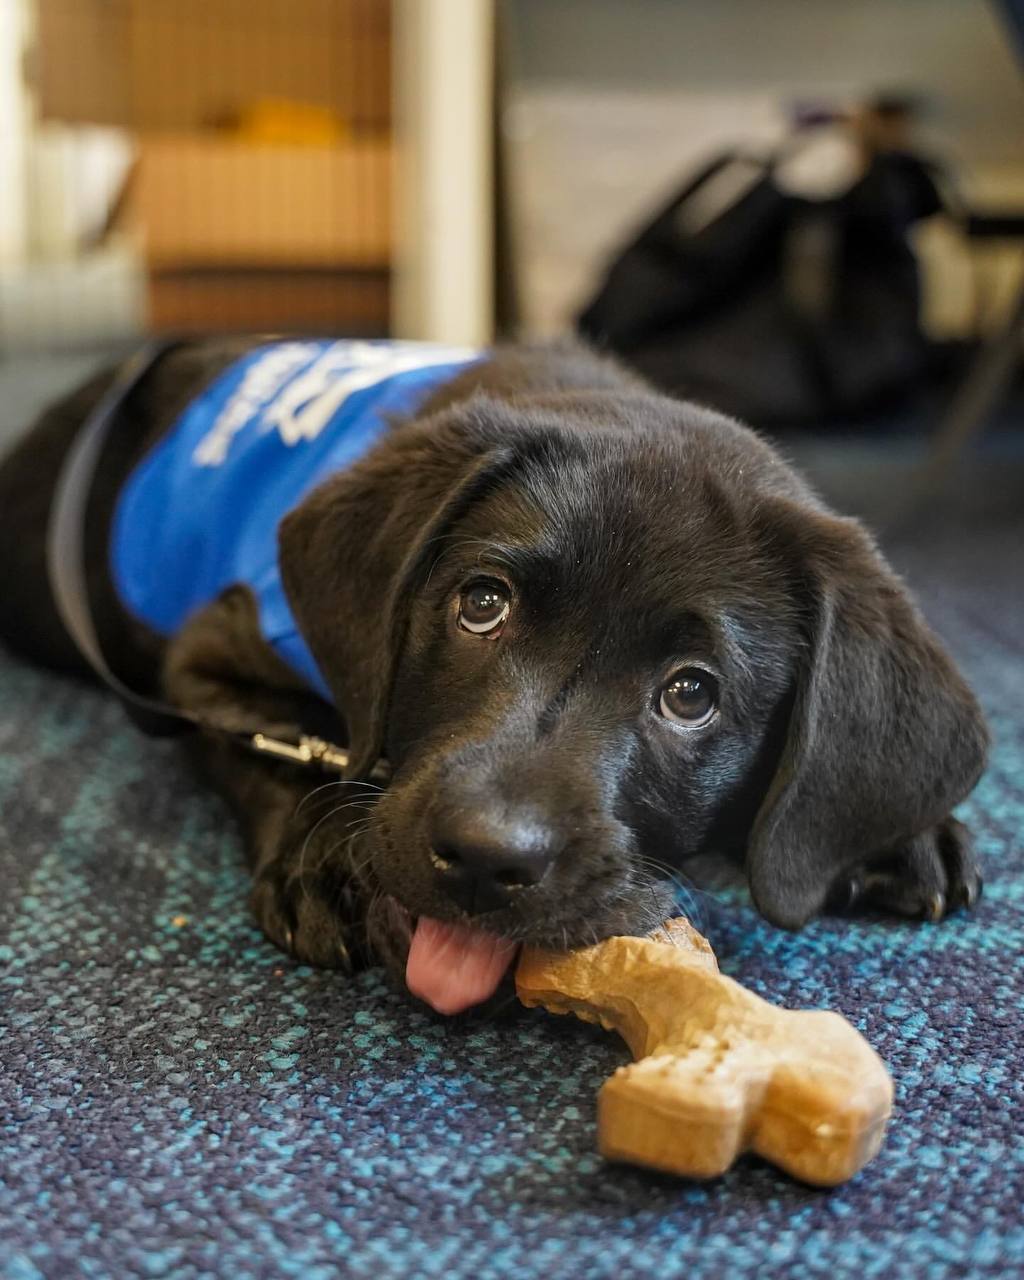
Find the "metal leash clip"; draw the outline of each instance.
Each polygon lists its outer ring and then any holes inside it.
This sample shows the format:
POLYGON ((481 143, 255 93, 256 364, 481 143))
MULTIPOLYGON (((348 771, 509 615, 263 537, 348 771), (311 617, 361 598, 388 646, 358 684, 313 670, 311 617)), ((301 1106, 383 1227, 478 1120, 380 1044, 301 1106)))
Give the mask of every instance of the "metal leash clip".
POLYGON ((318 737, 302 735, 297 743, 286 742, 258 732, 251 736, 250 744, 255 751, 291 761, 303 765, 314 765, 327 770, 345 771, 349 762, 349 752, 318 737))
MULTIPOLYGON (((318 737, 310 735, 300 735, 297 743, 274 738, 258 731, 249 737, 248 744, 255 752, 286 760, 296 764, 341 773, 349 766, 350 754, 347 750, 318 737)), ((387 781, 391 771, 385 760, 379 760, 369 777, 378 782, 387 781)))

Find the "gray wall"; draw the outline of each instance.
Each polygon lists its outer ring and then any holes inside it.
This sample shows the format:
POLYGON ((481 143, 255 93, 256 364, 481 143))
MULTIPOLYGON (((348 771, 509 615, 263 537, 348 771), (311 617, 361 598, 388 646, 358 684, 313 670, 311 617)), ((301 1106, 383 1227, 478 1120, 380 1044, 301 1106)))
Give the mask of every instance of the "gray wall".
MULTIPOLYGON (((706 156, 738 143, 769 149, 782 135, 793 100, 821 98, 846 102, 880 91, 910 92, 924 99, 918 144, 951 165, 965 194, 977 204, 1024 204, 1024 78, 996 9, 982 0, 500 0, 506 89, 502 122, 509 175, 511 234, 525 332, 548 333, 564 329, 615 245, 706 156)), ((1015 247, 992 247, 981 262, 950 230, 932 222, 923 230, 920 247, 925 261, 925 321, 936 335, 960 334, 973 320, 974 272, 981 269, 991 314, 982 323, 997 323, 1012 293, 1019 254, 1015 247)))
POLYGON ((510 34, 510 72, 525 88, 556 84, 583 88, 721 90, 734 86, 748 92, 824 93, 894 88, 920 90, 933 101, 933 121, 969 158, 1002 164, 1024 158, 1024 76, 1016 65, 995 7, 982 0, 503 0, 510 34))

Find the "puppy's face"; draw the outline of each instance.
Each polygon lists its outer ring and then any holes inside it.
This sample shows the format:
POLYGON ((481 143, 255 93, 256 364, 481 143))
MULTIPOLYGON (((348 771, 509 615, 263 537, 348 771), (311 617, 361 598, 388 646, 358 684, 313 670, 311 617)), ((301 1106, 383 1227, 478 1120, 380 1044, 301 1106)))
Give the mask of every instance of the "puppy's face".
POLYGON ((394 680, 385 749, 395 773, 371 825, 376 881, 414 917, 470 921, 502 936, 548 946, 580 946, 612 933, 643 933, 661 920, 672 903, 665 876, 713 839, 719 847, 742 844, 762 795, 800 645, 792 605, 720 485, 669 450, 653 450, 591 447, 585 456, 531 464, 479 502, 439 540, 427 578, 409 603, 409 621, 394 680))
POLYGON ((754 902, 775 923, 796 928, 821 908, 832 884, 852 867, 942 820, 975 782, 984 760, 986 729, 969 691, 860 526, 827 513, 777 455, 748 431, 694 407, 634 391, 515 406, 482 399, 397 432, 386 446, 312 495, 281 526, 281 570, 294 613, 345 717, 354 777, 364 776, 383 752, 394 779, 372 813, 360 864, 369 873, 371 946, 398 968, 409 951, 409 985, 447 1011, 473 1002, 494 986, 517 941, 562 947, 649 929, 672 911, 671 873, 697 851, 743 852, 754 902))

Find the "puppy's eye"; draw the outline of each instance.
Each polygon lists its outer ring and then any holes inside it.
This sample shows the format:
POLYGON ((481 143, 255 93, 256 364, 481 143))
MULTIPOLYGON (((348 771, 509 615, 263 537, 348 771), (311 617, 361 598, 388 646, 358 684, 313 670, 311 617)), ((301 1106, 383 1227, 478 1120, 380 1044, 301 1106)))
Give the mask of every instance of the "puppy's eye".
POLYGON ((700 667, 685 667, 676 672, 660 692, 659 711, 666 719, 688 728, 699 728, 709 723, 717 710, 719 689, 717 681, 710 673, 700 667))
POLYGON ((510 612, 511 601, 507 591, 496 583, 480 582, 470 586, 461 594, 458 618, 459 627, 474 634, 497 638, 510 612))

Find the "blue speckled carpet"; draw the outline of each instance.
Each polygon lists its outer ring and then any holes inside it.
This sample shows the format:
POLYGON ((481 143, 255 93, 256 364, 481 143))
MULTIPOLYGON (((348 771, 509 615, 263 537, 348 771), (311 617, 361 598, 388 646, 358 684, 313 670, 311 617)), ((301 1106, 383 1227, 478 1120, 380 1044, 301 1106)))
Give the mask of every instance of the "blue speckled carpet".
MULTIPOLYGON (((617 1039, 582 1025, 512 1008, 487 1022, 442 1022, 412 1006, 375 971, 353 981, 290 964, 265 943, 247 919, 237 836, 218 802, 199 791, 172 745, 142 741, 103 696, 0 659, 0 1274, 8 1280, 48 1277, 508 1277, 922 1277, 1024 1275, 1024 669, 1024 485, 1000 466, 959 512, 904 533, 892 548, 991 711, 997 741, 991 769, 965 809, 978 834, 988 887, 975 914, 940 925, 828 920, 792 937, 760 924, 738 891, 703 896, 704 922, 725 970, 776 1002, 841 1009, 883 1054, 897 1082, 897 1108, 883 1154, 849 1185, 829 1193, 809 1190, 751 1159, 714 1184, 689 1184, 603 1164, 594 1153, 594 1094, 626 1052, 617 1039)), ((879 499, 879 457, 870 454, 840 467, 850 506, 879 499)))

